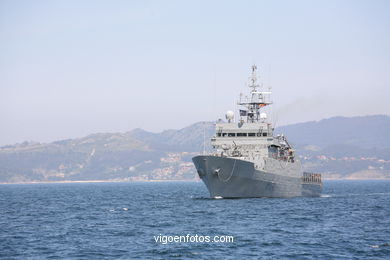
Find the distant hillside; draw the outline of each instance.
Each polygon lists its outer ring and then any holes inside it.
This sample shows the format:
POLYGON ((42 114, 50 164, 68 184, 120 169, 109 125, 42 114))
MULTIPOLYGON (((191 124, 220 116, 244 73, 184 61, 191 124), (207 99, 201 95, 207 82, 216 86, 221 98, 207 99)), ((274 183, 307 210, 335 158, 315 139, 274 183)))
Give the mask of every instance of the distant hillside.
POLYGON ((210 139, 214 132, 214 124, 211 122, 199 122, 179 130, 167 130, 160 133, 153 133, 145 131, 141 129, 136 129, 128 133, 128 135, 138 140, 141 140, 149 145, 153 149, 169 151, 181 151, 198 152, 203 150, 204 140, 207 148, 210 149, 210 139))
POLYGON ((0 147, 0 182, 16 182, 78 180, 126 180, 175 179, 192 179, 196 178, 195 172, 190 159, 203 150, 204 139, 208 150, 210 146, 210 138, 215 127, 212 122, 200 122, 179 130, 169 130, 158 133, 152 133, 139 129, 124 133, 108 133, 92 134, 83 138, 63 140, 45 144, 30 142, 0 147))
POLYGON ((342 117, 334 117, 329 119, 325 119, 317 122, 308 122, 279 127, 276 132, 283 133, 294 143, 298 146, 301 147, 308 145, 313 145, 322 148, 337 145, 342 145, 353 146, 368 149, 375 148, 377 149, 390 148, 390 116, 380 115, 375 115, 373 116, 351 117, 352 118, 342 117))
MULTIPOLYGON (((200 122, 179 130, 167 130, 160 133, 153 133, 138 129, 123 133, 110 133, 92 134, 83 138, 63 140, 47 144, 27 142, 0 147, 0 182, 62 181, 67 180, 170 180, 172 179, 189 180, 197 179, 196 173, 191 161, 192 157, 202 151, 205 139, 207 151, 210 149, 210 138, 214 133, 214 124, 210 122, 200 122)), ((276 133, 284 133, 297 150, 305 170, 321 172, 328 178, 390 178, 390 116, 367 116, 349 118, 339 117, 327 119, 316 122, 309 122, 280 127, 276 129, 276 133)))
POLYGON ((337 117, 321 120, 317 122, 309 122, 279 127, 275 132, 285 134, 297 150, 303 164, 304 169, 308 171, 315 171, 323 173, 330 178, 390 178, 390 117, 383 115, 375 115, 373 116, 351 117, 337 117))

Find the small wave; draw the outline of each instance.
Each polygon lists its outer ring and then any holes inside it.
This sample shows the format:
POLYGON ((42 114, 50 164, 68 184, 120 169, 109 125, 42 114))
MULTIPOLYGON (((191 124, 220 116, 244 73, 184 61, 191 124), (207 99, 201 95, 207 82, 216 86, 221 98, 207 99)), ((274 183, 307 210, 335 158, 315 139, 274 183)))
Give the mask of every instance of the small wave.
POLYGON ((376 195, 390 195, 390 193, 386 192, 382 193, 368 193, 367 195, 371 196, 376 195))
POLYGON ((128 208, 121 208, 125 211, 128 211, 128 208))
POLYGON ((207 197, 194 197, 190 199, 197 200, 213 200, 213 198, 207 197))
POLYGON ((319 197, 324 198, 334 197, 331 195, 327 194, 323 194, 319 197))
POLYGON ((376 245, 372 245, 369 247, 373 248, 388 247, 390 247, 390 243, 383 243, 385 244, 376 245))
POLYGON ((201 213, 199 214, 207 213, 207 211, 200 210, 198 211, 194 211, 191 213, 196 214, 201 213))
POLYGON ((219 196, 216 196, 212 198, 216 199, 223 199, 223 197, 219 196))

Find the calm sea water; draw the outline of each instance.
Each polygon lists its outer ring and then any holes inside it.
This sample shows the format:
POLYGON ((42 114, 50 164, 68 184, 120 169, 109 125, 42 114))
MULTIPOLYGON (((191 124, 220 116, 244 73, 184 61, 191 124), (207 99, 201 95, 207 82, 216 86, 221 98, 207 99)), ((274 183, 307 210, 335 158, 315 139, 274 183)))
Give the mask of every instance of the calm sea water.
POLYGON ((243 259, 248 258, 281 259, 390 259, 390 181, 325 181, 324 195, 319 198, 269 199, 238 199, 234 200, 208 199, 208 193, 202 183, 90 183, 56 184, 0 185, 0 257, 6 259, 165 259, 173 258, 208 259, 243 259), (202 236, 229 235, 234 237, 234 243, 155 243, 155 236, 187 236, 202 236))

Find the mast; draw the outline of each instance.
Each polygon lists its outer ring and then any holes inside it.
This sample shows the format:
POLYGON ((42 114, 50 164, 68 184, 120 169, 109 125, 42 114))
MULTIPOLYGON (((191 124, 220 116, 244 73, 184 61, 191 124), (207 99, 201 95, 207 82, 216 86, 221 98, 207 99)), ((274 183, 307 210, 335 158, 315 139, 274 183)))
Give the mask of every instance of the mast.
POLYGON ((249 96, 243 97, 241 94, 238 104, 246 108, 244 109, 240 109, 240 118, 243 123, 245 116, 248 123, 253 123, 258 122, 266 118, 266 113, 260 113, 260 109, 268 105, 272 104, 270 99, 271 91, 258 91, 258 87, 259 88, 263 87, 257 83, 258 79, 257 72, 257 66, 252 64, 251 72, 251 76, 249 79, 249 83, 248 85, 251 90, 249 96))
POLYGON ((205 148, 206 143, 206 139, 205 137, 206 133, 205 133, 206 131, 205 126, 206 128, 205 123, 204 121, 203 123, 203 155, 207 154, 206 153, 206 146, 205 148))
POLYGON ((256 70, 257 72, 257 67, 256 65, 252 65, 252 74, 250 78, 250 82, 249 87, 252 88, 253 88, 251 92, 255 92, 257 87, 259 87, 259 85, 257 83, 257 75, 256 70))

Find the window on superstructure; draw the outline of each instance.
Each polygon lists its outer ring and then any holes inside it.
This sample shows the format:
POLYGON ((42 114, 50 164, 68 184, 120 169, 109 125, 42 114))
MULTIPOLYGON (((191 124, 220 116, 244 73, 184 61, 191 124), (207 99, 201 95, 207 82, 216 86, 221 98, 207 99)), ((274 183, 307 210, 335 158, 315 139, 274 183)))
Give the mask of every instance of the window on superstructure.
POLYGON ((221 133, 217 133, 217 136, 220 137, 221 137, 221 133))
POLYGON ((235 137, 237 135, 234 133, 228 133, 228 137, 235 137))
POLYGON ((247 133, 237 133, 237 137, 246 137, 247 135, 247 133))
POLYGON ((267 133, 263 133, 263 136, 267 136, 267 133))
POLYGON ((222 137, 225 137, 227 134, 228 133, 222 133, 222 137))
POLYGON ((254 137, 255 135, 255 133, 248 133, 249 138, 250 137, 254 137))

